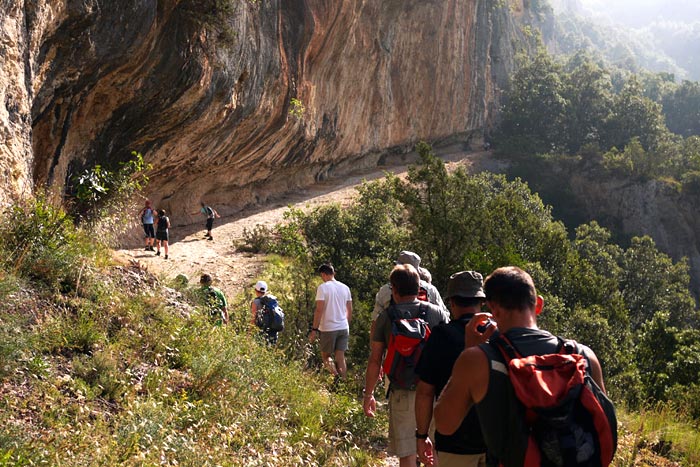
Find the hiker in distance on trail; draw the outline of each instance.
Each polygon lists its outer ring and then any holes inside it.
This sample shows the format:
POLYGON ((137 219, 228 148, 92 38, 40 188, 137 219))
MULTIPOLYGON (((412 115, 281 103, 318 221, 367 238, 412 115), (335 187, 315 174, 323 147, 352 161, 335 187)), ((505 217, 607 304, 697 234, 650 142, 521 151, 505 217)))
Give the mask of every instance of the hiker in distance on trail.
POLYGON ((154 220, 156 213, 151 204, 151 200, 145 200, 145 206, 140 211, 138 215, 140 221, 141 221, 145 235, 145 251, 155 251, 154 246, 155 237, 154 220))
POLYGON ((440 433, 453 434, 472 407, 476 408, 482 432, 489 454, 505 467, 516 467, 533 465, 592 466, 608 466, 612 461, 617 443, 617 423, 613 404, 606 396, 601 366, 594 352, 586 346, 560 338, 538 328, 536 318, 543 309, 543 298, 537 295, 533 280, 527 272, 512 266, 497 269, 486 278, 484 285, 486 303, 491 313, 476 313, 465 328, 465 349, 457 359, 450 379, 442 392, 434 409, 435 427, 440 433), (492 316, 497 326, 486 326, 492 316))
POLYGON ((213 240, 211 233, 213 227, 213 223, 215 218, 220 218, 220 216, 216 210, 203 202, 200 202, 200 210, 191 215, 195 215, 199 213, 203 214, 206 218, 206 222, 205 227, 206 231, 205 236, 209 241, 213 240))
POLYGON ((334 383, 345 377, 347 369, 345 354, 348 348, 349 334, 349 326, 352 316, 352 299, 351 292, 348 286, 335 279, 335 268, 330 264, 322 264, 316 269, 323 281, 317 288, 314 314, 312 327, 309 334, 309 342, 313 343, 319 337, 322 361, 327 370, 334 376, 334 383))
POLYGON ((421 354, 416 371, 420 378, 416 390, 416 447, 419 460, 426 466, 438 465, 442 467, 486 467, 486 449, 475 409, 471 409, 454 434, 448 436, 436 430, 433 439, 428 435, 433 413, 433 404, 451 376, 453 366, 465 345, 465 326, 476 313, 480 313, 485 296, 482 286, 483 278, 480 273, 473 271, 462 271, 452 275, 448 281, 446 298, 448 301, 452 319, 448 324, 437 326, 432 331, 421 354))
POLYGON ((212 321, 216 326, 220 326, 229 322, 228 307, 225 295, 219 288, 213 286, 213 280, 211 274, 202 274, 200 281, 201 288, 200 291, 200 295, 203 303, 212 321))
POLYGON ((166 211, 160 208, 157 212, 157 226, 155 238, 156 246, 156 256, 160 256, 161 244, 163 245, 164 253, 164 259, 168 259, 170 220, 166 215, 166 211))
POLYGON ((278 333, 284 330, 284 314, 275 296, 269 293, 267 282, 261 280, 255 284, 254 289, 256 297, 251 303, 252 324, 258 328, 260 335, 265 342, 271 345, 275 345, 278 340, 278 333))
POLYGON ((371 338, 370 351, 366 373, 363 400, 363 410, 368 417, 374 417, 377 407, 374 392, 382 366, 390 381, 389 390, 389 454, 399 456, 399 467, 414 467, 416 463, 416 426, 415 405, 416 387, 418 378, 415 372, 415 366, 421 350, 434 327, 450 320, 447 312, 436 305, 418 299, 420 284, 419 275, 415 267, 409 264, 402 264, 394 267, 389 277, 391 288, 392 302, 387 309, 380 312, 371 338), (408 344, 400 353, 396 346, 396 341, 408 344))

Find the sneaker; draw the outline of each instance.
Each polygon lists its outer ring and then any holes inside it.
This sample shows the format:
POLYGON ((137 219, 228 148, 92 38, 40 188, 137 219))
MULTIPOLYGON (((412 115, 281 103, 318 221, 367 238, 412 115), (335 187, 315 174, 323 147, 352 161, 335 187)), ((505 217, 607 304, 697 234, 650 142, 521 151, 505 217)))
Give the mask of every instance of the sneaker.
POLYGON ((213 237, 211 236, 209 236, 208 239, 209 241, 213 241, 213 237))
POLYGON ((157 251, 156 254, 156 256, 160 256, 160 251, 157 251))
POLYGON ((150 247, 148 246, 147 246, 143 249, 146 251, 150 251, 150 247))
POLYGON ((152 246, 150 246, 148 247, 149 251, 155 251, 154 247, 152 246))
POLYGON ((166 254, 164 257, 164 259, 168 260, 166 259, 168 259, 168 255, 166 254))

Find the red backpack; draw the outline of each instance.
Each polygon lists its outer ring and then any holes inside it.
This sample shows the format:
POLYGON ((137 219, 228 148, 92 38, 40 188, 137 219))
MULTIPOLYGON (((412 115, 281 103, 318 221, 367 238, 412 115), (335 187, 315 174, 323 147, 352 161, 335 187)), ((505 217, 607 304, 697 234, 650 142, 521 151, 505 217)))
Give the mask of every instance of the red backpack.
POLYGON ((608 466, 612 461, 617 446, 617 421, 613 404, 591 377, 587 359, 581 353, 577 342, 560 340, 559 353, 523 357, 506 337, 502 335, 490 341, 501 351, 508 368, 508 376, 517 399, 524 407, 527 444, 523 466, 600 467, 608 466))
POLYGON ((386 311, 392 323, 391 332, 386 355, 383 365, 384 372, 389 378, 391 388, 414 390, 419 378, 415 370, 426 342, 430 334, 430 329, 426 319, 428 305, 421 302, 419 306, 419 312, 416 318, 409 317, 405 318, 393 303, 386 311))

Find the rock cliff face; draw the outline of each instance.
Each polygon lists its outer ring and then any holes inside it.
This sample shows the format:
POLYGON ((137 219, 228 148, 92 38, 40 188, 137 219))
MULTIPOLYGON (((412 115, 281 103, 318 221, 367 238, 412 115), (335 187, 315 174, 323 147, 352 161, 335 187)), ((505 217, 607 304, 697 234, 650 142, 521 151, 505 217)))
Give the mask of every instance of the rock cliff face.
POLYGON ((229 213, 278 193, 296 189, 316 179, 341 174, 349 168, 376 163, 387 150, 401 150, 420 140, 478 137, 493 120, 500 91, 512 69, 522 18, 528 14, 521 1, 496 2, 486 0, 129 0, 0 0, 0 202, 8 202, 37 187, 48 186, 62 191, 73 175, 98 163, 111 168, 137 150, 153 165, 148 192, 158 205, 172 212, 175 223, 186 223, 201 199, 216 205, 222 213, 229 213), (301 103, 296 117, 289 113, 292 97, 301 103))
POLYGON ((677 189, 662 181, 652 180, 645 182, 633 183, 628 180, 598 179, 582 173, 574 175, 570 178, 570 189, 588 219, 597 219, 600 223, 616 232, 629 236, 638 236, 647 235, 653 238, 659 250, 663 251, 677 261, 686 256, 691 272, 691 289, 696 297, 700 297, 700 218, 697 214, 697 196, 680 194, 677 189))

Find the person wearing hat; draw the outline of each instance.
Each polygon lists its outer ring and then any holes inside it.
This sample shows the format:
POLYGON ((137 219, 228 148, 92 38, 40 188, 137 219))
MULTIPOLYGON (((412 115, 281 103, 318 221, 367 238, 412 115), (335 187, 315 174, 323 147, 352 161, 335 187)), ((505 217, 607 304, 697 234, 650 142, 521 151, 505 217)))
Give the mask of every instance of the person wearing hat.
POLYGON ((206 306, 209 310, 210 314, 216 325, 227 324, 229 319, 227 308, 227 301, 223 292, 212 285, 213 281, 211 274, 202 274, 200 279, 201 293, 206 306))
POLYGON ((462 271, 452 275, 448 281, 446 297, 450 306, 452 321, 446 325, 436 327, 431 334, 421 355, 416 371, 420 378, 416 391, 415 411, 416 415, 416 444, 419 460, 424 464, 429 466, 437 464, 442 467, 461 466, 479 467, 486 465, 486 448, 481 431, 477 414, 474 409, 470 411, 454 434, 448 436, 436 431, 433 438, 428 434, 433 412, 433 404, 450 378, 453 365, 465 346, 465 326, 475 314, 481 312, 481 307, 485 297, 482 274, 474 271, 462 271))
MULTIPOLYGON (((256 282, 255 286, 254 286, 256 298, 251 303, 251 312, 252 316, 251 321, 254 326, 259 327, 258 314, 263 311, 265 306, 263 302, 264 298, 262 297, 268 297, 276 301, 276 297, 269 293, 269 289, 267 283, 261 280, 256 282)), ((266 342, 272 345, 277 343, 279 332, 268 329, 260 328, 260 335, 266 342)))
MULTIPOLYGON (((376 320, 380 313, 388 308, 391 303, 392 298, 391 287, 388 282, 380 288, 375 297, 375 302, 371 317, 372 324, 369 336, 373 335, 373 332, 376 320)), ((447 309, 437 288, 427 281, 421 278, 419 286, 419 300, 425 300, 437 306, 447 314, 447 309)), ((414 267, 418 272, 422 269, 429 274, 429 271, 420 267, 421 257, 413 252, 404 250, 400 252, 395 262, 396 265, 408 264, 414 267)))

